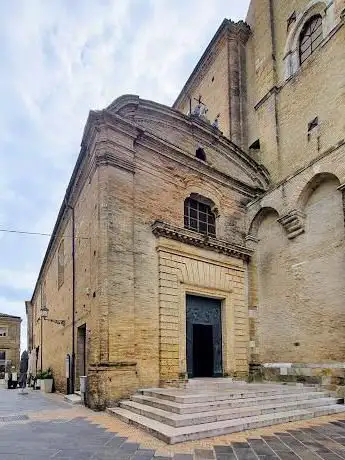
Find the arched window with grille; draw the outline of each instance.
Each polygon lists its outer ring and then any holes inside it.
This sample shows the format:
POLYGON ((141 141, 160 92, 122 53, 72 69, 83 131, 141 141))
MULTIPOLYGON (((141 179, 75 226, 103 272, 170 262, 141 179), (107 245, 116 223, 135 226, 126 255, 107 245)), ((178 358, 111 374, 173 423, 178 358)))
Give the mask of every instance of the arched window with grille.
POLYGON ((196 199, 192 196, 186 199, 184 203, 184 227, 191 230, 207 235, 214 237, 216 236, 216 231, 215 214, 212 209, 210 204, 207 203, 211 200, 204 198, 196 199))
POLYGON ((322 41, 323 37, 322 23, 322 19, 321 15, 314 15, 306 22, 302 29, 300 36, 299 46, 300 64, 301 64, 318 48, 322 41))

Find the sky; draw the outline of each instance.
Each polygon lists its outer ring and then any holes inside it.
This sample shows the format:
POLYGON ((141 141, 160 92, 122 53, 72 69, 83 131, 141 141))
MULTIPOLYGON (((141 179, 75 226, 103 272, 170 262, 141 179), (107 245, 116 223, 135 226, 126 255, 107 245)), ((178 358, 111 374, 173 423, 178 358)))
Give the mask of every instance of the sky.
POLYGON ((210 40, 225 17, 237 20, 245 18, 249 0, 0 0, 0 7, 0 290, 0 312, 21 316, 23 320, 21 342, 23 350, 26 346, 25 299, 30 301, 49 238, 44 236, 31 236, 15 233, 6 233, 1 230, 14 230, 45 233, 51 233, 80 148, 82 132, 90 109, 102 109, 122 94, 134 94, 171 106, 210 40))

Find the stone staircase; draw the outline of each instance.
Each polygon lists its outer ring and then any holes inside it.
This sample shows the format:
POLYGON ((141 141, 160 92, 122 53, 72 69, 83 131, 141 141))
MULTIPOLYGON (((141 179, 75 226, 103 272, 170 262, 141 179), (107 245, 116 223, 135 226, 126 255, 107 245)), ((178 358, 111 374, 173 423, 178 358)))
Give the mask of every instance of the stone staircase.
POLYGON ((339 404, 342 400, 331 396, 328 392, 319 391, 314 387, 272 384, 258 384, 234 383, 229 379, 194 379, 188 382, 184 389, 146 389, 140 390, 128 400, 120 401, 119 407, 107 409, 108 413, 117 416, 123 421, 132 424, 149 432, 158 438, 170 444, 210 437, 272 425, 338 413, 345 412, 345 406, 339 404))

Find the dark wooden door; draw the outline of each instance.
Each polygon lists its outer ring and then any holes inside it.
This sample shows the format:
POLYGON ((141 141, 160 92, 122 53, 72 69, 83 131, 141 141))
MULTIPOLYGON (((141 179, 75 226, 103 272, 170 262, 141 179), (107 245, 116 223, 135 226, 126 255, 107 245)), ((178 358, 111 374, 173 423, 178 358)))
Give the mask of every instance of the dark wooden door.
POLYGON ((222 362, 222 343, 221 320, 221 301, 209 298, 197 296, 187 295, 186 302, 186 323, 187 335, 186 339, 187 355, 187 370, 189 378, 196 377, 219 377, 223 375, 222 362))

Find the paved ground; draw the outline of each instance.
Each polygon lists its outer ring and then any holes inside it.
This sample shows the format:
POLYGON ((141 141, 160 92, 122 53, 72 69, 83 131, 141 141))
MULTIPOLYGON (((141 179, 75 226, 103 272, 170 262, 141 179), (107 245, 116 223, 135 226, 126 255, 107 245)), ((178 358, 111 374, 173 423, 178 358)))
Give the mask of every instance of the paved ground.
POLYGON ((170 458, 177 460, 197 459, 244 460, 334 460, 345 459, 345 418, 338 415, 288 424, 215 438, 169 446, 143 432, 125 424, 104 413, 95 413, 83 407, 71 406, 63 401, 60 395, 44 395, 38 391, 30 391, 28 395, 20 395, 17 390, 7 390, 0 388, 0 460, 41 460, 45 459, 102 460, 114 459, 121 460, 148 460, 153 458, 162 460, 170 458))

